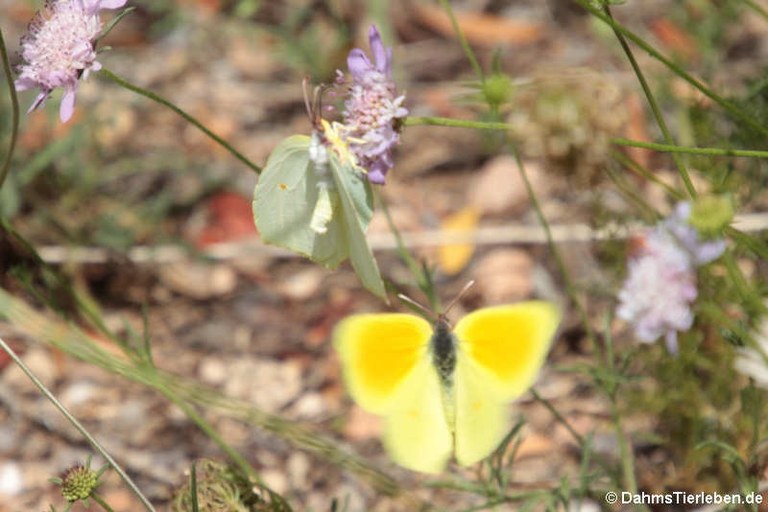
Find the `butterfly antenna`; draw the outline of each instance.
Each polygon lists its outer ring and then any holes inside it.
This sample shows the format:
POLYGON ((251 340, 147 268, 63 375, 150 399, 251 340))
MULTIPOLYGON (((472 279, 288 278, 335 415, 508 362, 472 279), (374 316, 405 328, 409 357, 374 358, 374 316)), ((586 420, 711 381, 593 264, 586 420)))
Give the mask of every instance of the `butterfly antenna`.
POLYGON ((322 118, 322 98, 323 92, 329 87, 322 85, 315 86, 310 96, 309 89, 310 80, 308 76, 305 76, 302 81, 302 85, 305 107, 307 114, 314 129, 320 131, 320 122, 322 118))
POLYGON ((314 93, 312 96, 312 99, 310 101, 309 84, 310 80, 308 76, 305 76, 302 81, 302 86, 305 108, 307 112, 308 117, 313 125, 314 127, 317 123, 315 106, 315 102, 316 98, 314 93))
POLYGON ((463 288, 449 304, 446 308, 442 315, 447 315, 452 308, 470 288, 475 284, 475 280, 471 280, 467 282, 463 288))
POLYGON ((434 318, 434 313, 430 309, 413 299, 403 294, 398 294, 397 297, 401 300, 413 306, 421 311, 431 318, 434 318))

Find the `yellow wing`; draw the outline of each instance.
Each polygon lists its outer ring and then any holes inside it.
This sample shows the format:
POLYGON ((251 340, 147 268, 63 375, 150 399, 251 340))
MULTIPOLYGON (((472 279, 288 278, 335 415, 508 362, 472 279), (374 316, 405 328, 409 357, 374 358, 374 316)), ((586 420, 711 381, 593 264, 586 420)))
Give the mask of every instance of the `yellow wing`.
POLYGON ((398 391, 389 411, 385 416, 384 444, 392 459, 400 465, 413 470, 428 473, 440 473, 453 453, 454 443, 452 431, 447 422, 443 402, 441 386, 437 372, 430 357, 424 357, 416 366, 398 391))
POLYGON ((432 330, 428 322, 414 315, 392 313, 394 314, 364 314, 351 316, 343 320, 336 328, 334 334, 334 345, 340 356, 345 380, 353 399, 362 407, 371 412, 382 415, 387 413, 397 390, 420 361, 426 357, 432 330))
POLYGON ((404 314, 369 314, 351 316, 340 323, 334 334, 334 344, 341 358, 345 380, 353 399, 366 410, 384 416, 384 445, 394 461, 407 468, 425 472, 439 472, 452 454, 453 439, 445 418, 439 379, 428 352, 433 329, 428 322, 416 316, 404 314))
POLYGON ((480 309, 461 319, 453 331, 459 341, 455 383, 456 406, 455 448, 457 462, 462 465, 470 465, 484 458, 493 451, 506 433, 509 423, 506 403, 518 397, 532 385, 543 363, 560 319, 560 314, 553 304, 537 301, 480 309))

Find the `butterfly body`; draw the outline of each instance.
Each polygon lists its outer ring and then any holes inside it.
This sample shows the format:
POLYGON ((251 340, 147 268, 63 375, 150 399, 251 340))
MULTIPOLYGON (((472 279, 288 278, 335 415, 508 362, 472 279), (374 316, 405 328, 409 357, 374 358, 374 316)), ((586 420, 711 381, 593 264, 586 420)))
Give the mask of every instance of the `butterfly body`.
POLYGON ((557 308, 546 302, 532 301, 509 305, 480 309, 461 319, 454 330, 442 315, 434 325, 417 316, 397 313, 353 315, 340 323, 334 334, 334 344, 341 358, 345 379, 352 396, 362 408, 384 417, 384 446, 397 463, 414 470, 433 473, 440 472, 453 454, 460 465, 470 465, 489 455, 505 435, 509 424, 506 404, 527 390, 532 384, 542 364, 559 321, 557 308))
POLYGON ((430 345, 433 363, 437 371, 443 387, 450 389, 453 385, 453 376, 456 364, 456 353, 458 341, 453 334, 450 326, 445 318, 440 317, 435 324, 434 332, 430 341, 430 345))

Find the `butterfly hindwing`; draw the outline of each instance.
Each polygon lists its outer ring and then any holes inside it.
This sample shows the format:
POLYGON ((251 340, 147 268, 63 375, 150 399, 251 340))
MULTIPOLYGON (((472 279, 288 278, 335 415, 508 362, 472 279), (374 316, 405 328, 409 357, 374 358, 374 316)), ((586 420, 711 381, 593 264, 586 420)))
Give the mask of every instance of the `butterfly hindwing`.
POLYGON ((384 419, 384 444, 392 459, 402 466, 413 470, 428 473, 439 473, 451 457, 454 447, 454 440, 451 428, 447 422, 443 401, 443 393, 437 372, 429 357, 423 357, 398 390, 390 409, 384 419))
POLYGON ((559 321, 560 315, 556 307, 548 302, 532 301, 511 305, 491 307, 478 310, 461 319, 453 331, 458 341, 455 387, 456 403, 455 448, 457 461, 463 465, 469 465, 489 455, 505 435, 509 424, 506 404, 519 396, 531 387, 544 361, 559 321))
POLYGON ((463 466, 471 465, 484 458, 496 448, 508 430, 510 422, 507 402, 498 400, 489 393, 486 386, 488 381, 486 372, 469 358, 458 356, 457 360, 454 395, 456 400, 455 430, 455 456, 458 463, 463 466))
POLYGON ((342 227, 349 249, 351 263, 366 288, 379 297, 386 298, 385 288, 376 262, 366 239, 364 229, 370 220, 372 213, 372 193, 371 188, 364 174, 357 168, 349 164, 343 165, 335 154, 331 154, 330 163, 339 197, 343 217, 341 221, 342 227))

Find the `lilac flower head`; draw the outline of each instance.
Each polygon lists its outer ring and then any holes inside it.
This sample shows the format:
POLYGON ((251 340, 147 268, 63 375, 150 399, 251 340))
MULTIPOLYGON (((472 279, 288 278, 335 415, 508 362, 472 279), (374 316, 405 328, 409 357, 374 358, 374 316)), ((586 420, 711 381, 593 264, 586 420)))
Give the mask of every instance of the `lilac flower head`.
POLYGON ((123 6, 127 0, 48 0, 43 11, 37 13, 21 42, 21 55, 24 62, 19 68, 19 76, 14 83, 17 91, 39 88, 40 92, 28 111, 33 111, 42 105, 54 89, 61 87, 64 91, 60 107, 60 118, 64 123, 71 118, 74 110, 76 90, 79 80, 86 78, 91 71, 98 71, 102 67, 98 61, 94 44, 103 27, 98 14, 100 9, 115 9, 123 6))
POLYGON ((352 80, 344 106, 343 119, 349 133, 350 148, 357 158, 359 165, 368 171, 368 179, 373 183, 384 184, 386 173, 394 166, 392 155, 393 147, 399 142, 399 136, 396 126, 398 120, 404 118, 409 112, 402 106, 405 95, 397 95, 395 84, 391 77, 392 49, 384 47, 378 30, 373 24, 369 31, 369 41, 374 60, 372 63, 363 50, 357 48, 350 51, 347 61, 352 80))
POLYGON ((689 330, 693 323, 691 305, 697 297, 696 276, 696 267, 716 259, 725 249, 725 240, 701 241, 696 230, 687 223, 690 207, 690 203, 680 203, 673 214, 644 236, 642 249, 628 264, 628 276, 619 294, 618 317, 633 324, 636 337, 640 342, 651 343, 663 335, 670 353, 677 353, 677 332, 689 330))

